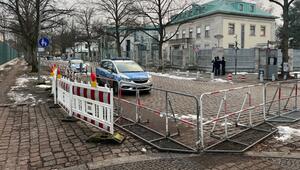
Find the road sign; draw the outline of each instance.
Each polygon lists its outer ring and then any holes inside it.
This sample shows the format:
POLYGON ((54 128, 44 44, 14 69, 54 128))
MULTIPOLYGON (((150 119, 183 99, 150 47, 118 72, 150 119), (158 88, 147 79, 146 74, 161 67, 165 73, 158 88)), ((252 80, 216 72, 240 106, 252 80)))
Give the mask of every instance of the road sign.
POLYGON ((49 39, 45 37, 43 37, 39 40, 39 44, 40 46, 45 48, 46 47, 49 45, 49 39))

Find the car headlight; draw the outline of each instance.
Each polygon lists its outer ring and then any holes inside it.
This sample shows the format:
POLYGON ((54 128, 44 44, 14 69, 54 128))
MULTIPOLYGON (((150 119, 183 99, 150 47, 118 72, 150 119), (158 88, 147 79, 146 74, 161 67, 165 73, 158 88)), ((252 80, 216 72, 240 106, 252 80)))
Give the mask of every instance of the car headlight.
POLYGON ((128 82, 132 81, 128 78, 129 77, 124 76, 120 76, 121 81, 128 82))
POLYGON ((152 76, 150 75, 148 75, 148 82, 152 82, 152 76))

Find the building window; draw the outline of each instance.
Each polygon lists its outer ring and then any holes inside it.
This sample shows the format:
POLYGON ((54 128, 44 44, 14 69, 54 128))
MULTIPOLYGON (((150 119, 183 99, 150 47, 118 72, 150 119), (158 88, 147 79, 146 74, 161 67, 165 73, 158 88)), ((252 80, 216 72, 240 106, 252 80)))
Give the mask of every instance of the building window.
POLYGON ((255 36, 255 25, 250 25, 250 34, 251 36, 255 36))
POLYGON ((193 28, 190 28, 189 31, 189 38, 193 38, 193 28))
POLYGON ((231 23, 229 23, 228 26, 228 34, 231 35, 235 34, 235 24, 231 23))
POLYGON ((179 31, 177 31, 176 35, 176 39, 179 39, 179 31))
POLYGON ((205 49, 210 48, 210 45, 209 44, 205 44, 204 48, 207 48, 205 49))
POLYGON ((250 10, 252 12, 254 12, 255 8, 255 5, 251 5, 250 10))
POLYGON ((266 27, 265 26, 261 26, 261 31, 260 35, 263 37, 266 36, 266 27))
POLYGON ((240 4, 239 6, 239 10, 242 11, 243 11, 244 7, 243 4, 240 4))
POLYGON ((186 34, 186 30, 182 30, 182 38, 185 38, 186 34))
POLYGON ((197 27, 197 33, 196 37, 199 38, 201 38, 201 28, 199 27, 197 27))
POLYGON ((210 26, 205 26, 205 37, 207 38, 211 36, 209 35, 210 33, 210 26))
POLYGON ((235 48, 235 45, 232 43, 228 45, 228 48, 235 48))

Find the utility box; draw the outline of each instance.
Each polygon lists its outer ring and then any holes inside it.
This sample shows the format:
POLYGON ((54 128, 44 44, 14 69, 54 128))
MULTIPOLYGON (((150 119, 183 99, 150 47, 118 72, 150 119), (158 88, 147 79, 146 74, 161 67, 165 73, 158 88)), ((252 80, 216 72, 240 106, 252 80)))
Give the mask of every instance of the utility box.
POLYGON ((265 49, 260 49, 259 52, 259 73, 258 78, 259 78, 261 73, 263 73, 263 76, 264 80, 272 80, 273 75, 277 81, 278 77, 278 53, 277 49, 273 49, 267 48, 265 49))

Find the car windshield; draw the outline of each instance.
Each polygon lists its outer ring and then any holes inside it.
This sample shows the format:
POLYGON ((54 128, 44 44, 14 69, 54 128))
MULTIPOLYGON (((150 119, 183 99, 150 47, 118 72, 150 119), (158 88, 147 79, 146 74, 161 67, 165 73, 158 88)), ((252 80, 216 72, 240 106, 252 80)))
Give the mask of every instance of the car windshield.
POLYGON ((71 64, 79 64, 84 62, 81 60, 71 60, 71 62, 70 60, 71 64))
POLYGON ((143 72, 143 70, 137 63, 133 62, 117 62, 115 63, 117 68, 118 68, 119 72, 123 73, 130 72, 143 72))

